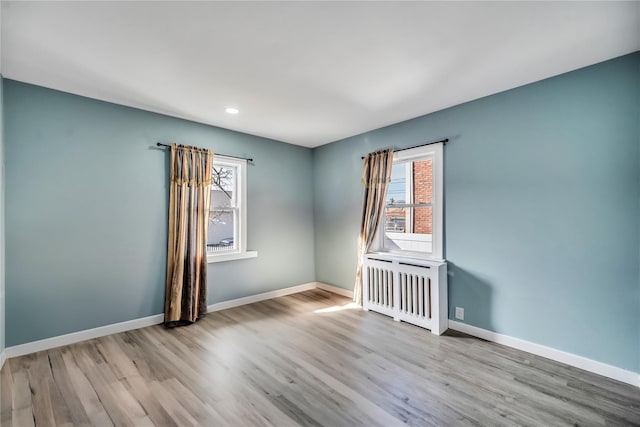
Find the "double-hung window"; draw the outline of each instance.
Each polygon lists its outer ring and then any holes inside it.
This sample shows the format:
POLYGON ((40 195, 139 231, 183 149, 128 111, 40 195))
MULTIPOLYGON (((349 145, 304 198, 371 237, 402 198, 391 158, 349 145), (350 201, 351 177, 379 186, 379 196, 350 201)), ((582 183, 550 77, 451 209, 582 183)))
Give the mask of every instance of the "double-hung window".
POLYGON ((247 205, 246 182, 246 160, 215 155, 212 171, 211 202, 209 217, 207 244, 207 254, 208 262, 214 262, 253 257, 257 256, 257 252, 247 250, 247 214, 246 209, 247 205))
POLYGON ((414 257, 442 260, 443 256, 443 202, 443 143, 438 143, 401 151, 394 152, 391 180, 388 189, 384 211, 377 237, 379 250, 414 257))

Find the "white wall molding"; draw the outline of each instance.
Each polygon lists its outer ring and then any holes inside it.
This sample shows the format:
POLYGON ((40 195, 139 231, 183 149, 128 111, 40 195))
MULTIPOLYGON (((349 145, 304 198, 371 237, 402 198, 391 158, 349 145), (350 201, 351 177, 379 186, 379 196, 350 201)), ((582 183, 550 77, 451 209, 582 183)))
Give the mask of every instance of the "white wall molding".
POLYGON ((489 341, 504 345, 556 361, 597 374, 638 387, 640 387, 640 373, 630 371, 601 362, 553 348, 495 332, 449 319, 449 328, 461 332, 489 341))
POLYGON ((7 359, 50 349, 112 334, 137 329, 162 323, 165 315, 159 314, 146 317, 80 331, 13 346, 5 348, 5 356, 7 359))
MULTIPOLYGON (((508 346, 572 366, 635 386, 640 388, 640 374, 570 353, 459 322, 450 319, 448 323, 449 328, 489 341, 508 346)), ((18 345, 6 348, 0 355, 0 369, 7 359, 50 349, 112 334, 137 329, 162 323, 164 318, 163 314, 146 317, 76 332, 18 345)), ((310 290, 317 288, 350 298, 354 297, 352 291, 320 282, 310 282, 308 283, 213 304, 208 306, 208 311, 213 312, 267 300, 310 290)))
POLYGON ((241 306, 271 299, 292 294, 314 289, 316 288, 316 282, 312 282, 303 284, 282 289, 279 290, 266 292, 250 296, 240 298, 212 304, 207 307, 208 312, 213 312, 227 309, 241 306))
MULTIPOLYGON (((141 328, 156 325, 162 323, 164 319, 163 313, 146 317, 76 332, 35 341, 6 348, 4 352, 0 355, 0 368, 6 359, 16 357, 50 349, 112 334, 141 328)), ((308 283, 291 287, 213 304, 208 306, 208 312, 212 312, 240 306, 309 290, 316 288, 317 282, 308 283)))
POLYGON ((353 291, 327 284, 320 282, 315 282, 316 284, 316 288, 320 289, 337 294, 343 296, 350 298, 353 298, 353 291))

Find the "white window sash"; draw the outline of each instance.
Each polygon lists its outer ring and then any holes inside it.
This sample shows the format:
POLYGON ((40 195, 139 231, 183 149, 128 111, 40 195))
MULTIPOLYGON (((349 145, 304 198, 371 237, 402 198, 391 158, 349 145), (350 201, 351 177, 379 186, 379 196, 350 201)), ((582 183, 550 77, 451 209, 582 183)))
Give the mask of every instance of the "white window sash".
MULTIPOLYGON (((418 252, 389 249, 384 246, 386 222, 386 215, 381 219, 377 234, 377 241, 378 251, 413 257, 442 261, 443 256, 443 143, 438 143, 420 147, 394 152, 394 165, 432 158, 432 202, 416 204, 412 201, 413 172, 408 169, 406 178, 407 190, 412 193, 405 199, 412 203, 395 204, 387 208, 400 208, 432 207, 432 252, 418 252)), ((408 223, 404 227, 412 227, 412 221, 405 217, 408 223)))
MULTIPOLYGON (((234 210, 234 243, 236 250, 232 252, 208 253, 207 259, 209 263, 256 257, 257 251, 247 251, 247 185, 246 180, 247 164, 246 160, 226 157, 222 156, 215 156, 214 161, 214 166, 225 166, 235 168, 235 179, 234 186, 235 190, 232 194, 231 207, 226 207, 223 209, 234 210)), ((212 206, 210 210, 220 209, 212 206)))

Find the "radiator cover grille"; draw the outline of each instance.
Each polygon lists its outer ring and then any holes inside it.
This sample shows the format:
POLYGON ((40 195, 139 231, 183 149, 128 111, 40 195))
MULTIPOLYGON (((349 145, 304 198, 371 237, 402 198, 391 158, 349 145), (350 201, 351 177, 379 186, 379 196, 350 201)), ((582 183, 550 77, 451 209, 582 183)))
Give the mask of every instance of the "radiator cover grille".
POLYGON ((387 256, 369 255, 365 259, 363 269, 363 308, 381 313, 392 317, 398 321, 404 321, 424 327, 439 335, 447 329, 447 288, 446 263, 387 256))

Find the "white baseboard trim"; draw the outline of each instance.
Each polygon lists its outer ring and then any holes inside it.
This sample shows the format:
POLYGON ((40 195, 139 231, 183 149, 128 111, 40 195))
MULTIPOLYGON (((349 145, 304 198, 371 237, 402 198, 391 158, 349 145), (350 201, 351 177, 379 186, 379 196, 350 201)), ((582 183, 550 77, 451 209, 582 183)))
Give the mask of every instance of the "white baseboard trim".
POLYGON ((282 289, 279 290, 266 292, 254 295, 231 300, 212 304, 207 307, 208 312, 213 312, 241 306, 271 299, 292 294, 298 293, 316 288, 316 282, 311 282, 309 283, 303 284, 282 289))
MULTIPOLYGON (((448 323, 449 328, 486 340, 521 350, 610 378, 629 384, 640 387, 640 374, 570 353, 459 322, 450 319, 448 323)), ((50 349, 112 334, 146 327, 162 323, 164 319, 163 313, 146 317, 76 332, 27 343, 5 348, 0 354, 0 369, 7 359, 50 349)), ((353 291, 348 290, 320 282, 310 282, 308 283, 213 304, 208 306, 208 311, 213 312, 236 307, 318 288, 347 297, 353 298, 353 291)))
POLYGON ((316 282, 316 288, 320 289, 340 295, 350 298, 353 298, 353 291, 327 284, 320 282, 316 282))
POLYGON ((146 317, 80 331, 13 346, 5 348, 5 356, 7 359, 50 349, 112 334, 137 329, 162 323, 164 318, 164 314, 159 314, 146 317))
MULTIPOLYGON (((164 314, 159 314, 146 317, 90 329, 53 337, 9 347, 0 355, 0 368, 6 359, 7 359, 50 349, 112 334, 141 328, 159 324, 164 321, 164 314)), ((316 282, 308 283, 291 287, 213 304, 208 306, 208 312, 212 312, 240 306, 309 290, 316 288, 316 282)))
POLYGON ((594 373, 619 381, 639 387, 640 387, 640 373, 633 372, 604 363, 542 345, 477 327, 449 319, 448 328, 461 332, 489 341, 504 345, 524 351, 594 373))

